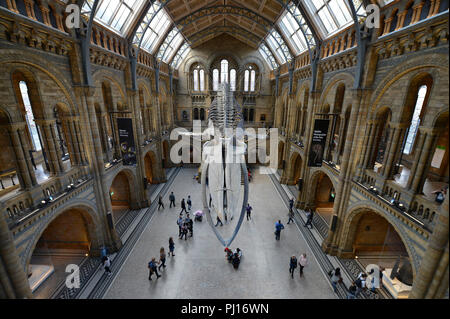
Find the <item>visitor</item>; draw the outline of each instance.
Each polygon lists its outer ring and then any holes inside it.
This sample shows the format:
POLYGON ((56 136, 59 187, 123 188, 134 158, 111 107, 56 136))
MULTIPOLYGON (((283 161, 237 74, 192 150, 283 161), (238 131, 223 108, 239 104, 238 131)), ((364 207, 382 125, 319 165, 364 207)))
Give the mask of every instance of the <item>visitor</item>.
POLYGON ((223 224, 220 218, 219 217, 218 215, 216 219, 217 221, 215 225, 216 228, 220 223, 220 226, 223 226, 223 224))
POLYGON ((355 282, 357 289, 355 296, 357 297, 362 291, 366 289, 366 284, 367 274, 363 272, 361 272, 355 281, 355 282))
POLYGON ((294 200, 292 197, 289 201, 289 210, 292 211, 293 210, 294 200))
POLYGON ((107 256, 106 255, 103 259, 103 264, 105 272, 105 274, 109 276, 110 274, 111 276, 111 271, 110 266, 111 268, 111 262, 109 257, 107 256))
POLYGON ((168 208, 171 208, 173 204, 173 208, 174 207, 176 207, 175 202, 175 197, 172 191, 171 194, 169 196, 170 203, 170 207, 168 208))
POLYGON ((182 214, 180 214, 178 219, 177 220, 177 224, 179 228, 179 235, 177 235, 181 238, 182 231, 183 221, 182 214))
POLYGON ((303 271, 304 267, 308 264, 308 262, 307 258, 306 253, 302 253, 304 254, 300 255, 299 260, 298 262, 299 266, 300 277, 303 277, 303 271))
POLYGON ((247 221, 251 219, 251 214, 252 208, 248 202, 246 209, 247 215, 246 213, 247 221))
POLYGON ((175 255, 174 256, 174 251, 175 245, 172 237, 170 237, 169 240, 169 254, 167 255, 174 257, 175 255))
POLYGON ((160 252, 160 263, 158 269, 161 270, 161 267, 166 268, 165 261, 166 263, 166 255, 165 251, 163 247, 161 247, 160 252))
POLYGON ((355 282, 353 282, 349 288, 348 290, 347 299, 356 299, 356 295, 357 289, 355 282))
POLYGON ((181 235, 180 239, 183 239, 184 236, 186 241, 187 240, 188 228, 187 223, 184 222, 182 225, 181 230, 181 235))
POLYGON ((211 207, 212 199, 212 197, 210 193, 209 195, 209 207, 211 207))
POLYGON ((311 209, 307 214, 307 220, 304 226, 306 227, 311 226, 310 229, 314 228, 313 227, 312 223, 314 214, 313 210, 311 209))
POLYGON ((275 224, 275 236, 276 240, 280 240, 281 230, 285 229, 284 228, 284 225, 282 224, 280 220, 275 224))
POLYGON ((162 200, 162 196, 160 194, 158 201, 158 210, 162 207, 164 210, 164 205, 162 200))
POLYGON ((228 262, 231 262, 233 255, 233 253, 227 246, 224 250, 224 251, 226 254, 226 258, 228 262))
POLYGON ((181 215, 184 211, 185 212, 187 213, 185 199, 183 198, 181 202, 181 206, 182 210, 180 213, 181 215))
POLYGON ((335 270, 330 271, 329 276, 330 274, 332 286, 335 293, 337 293, 337 284, 342 282, 342 278, 339 266, 338 268, 334 269, 335 270))
POLYGON ((440 204, 444 201, 445 197, 445 192, 444 194, 445 190, 443 189, 439 190, 432 193, 436 194, 435 201, 439 204, 440 204))
POLYGON ((290 209, 288 215, 289 218, 287 224, 290 224, 292 220, 292 223, 296 223, 295 222, 293 218, 294 218, 294 213, 292 209, 290 209))
POLYGON ((190 195, 189 195, 187 200, 188 210, 189 211, 191 211, 192 207, 192 203, 190 195))
POLYGON ((239 252, 235 252, 232 257, 232 261, 231 261, 234 268, 237 269, 238 269, 238 268, 240 264, 240 257, 239 252))
POLYGON ((148 264, 149 272, 149 279, 151 282, 152 278, 151 278, 153 274, 156 274, 157 278, 161 277, 158 273, 156 263, 156 258, 154 257, 153 256, 151 260, 148 264))
POLYGON ((190 237, 193 237, 193 221, 190 217, 188 213, 185 220, 185 223, 190 234, 190 237))
POLYGON ((293 278, 294 272, 297 266, 297 260, 296 256, 293 255, 290 259, 289 273, 291 274, 291 278, 293 278))

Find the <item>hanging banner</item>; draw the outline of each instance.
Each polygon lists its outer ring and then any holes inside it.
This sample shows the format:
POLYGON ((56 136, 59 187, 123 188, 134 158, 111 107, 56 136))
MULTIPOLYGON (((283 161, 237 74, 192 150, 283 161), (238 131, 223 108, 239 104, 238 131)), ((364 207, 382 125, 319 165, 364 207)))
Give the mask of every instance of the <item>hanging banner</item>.
POLYGON ((311 145, 308 162, 308 167, 321 167, 324 153, 327 136, 329 124, 330 119, 316 119, 315 121, 311 145))
POLYGON ((134 140, 133 128, 132 123, 132 119, 128 118, 117 118, 117 122, 119 134, 119 138, 120 148, 122 156, 123 161, 123 165, 136 165, 136 152, 134 140))

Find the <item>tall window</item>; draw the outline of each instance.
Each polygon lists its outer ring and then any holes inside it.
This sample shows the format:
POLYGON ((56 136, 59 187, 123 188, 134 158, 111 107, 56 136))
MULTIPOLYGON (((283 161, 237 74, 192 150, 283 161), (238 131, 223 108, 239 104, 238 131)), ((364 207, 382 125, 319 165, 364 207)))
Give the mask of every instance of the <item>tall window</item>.
POLYGON ((142 43, 142 47, 148 51, 153 54, 155 49, 163 36, 165 35, 171 24, 170 19, 164 9, 159 9, 159 2, 155 2, 152 6, 151 10, 154 10, 153 14, 155 15, 152 19, 150 23, 143 36, 142 43))
POLYGON ((213 91, 218 91, 219 85, 219 71, 218 69, 214 69, 213 72, 213 91))
POLYGON ((199 91, 202 92, 205 90, 205 85, 204 76, 205 74, 203 69, 201 69, 201 66, 197 66, 193 72, 193 90, 197 92, 199 91))
POLYGON ((236 91, 236 70, 234 69, 233 68, 230 72, 230 87, 231 91, 236 91))
POLYGON ((34 148, 36 151, 40 151, 42 148, 39 137, 37 124, 36 125, 32 109, 28 93, 28 89, 26 84, 24 81, 20 81, 19 86, 22 98, 23 103, 26 111, 25 117, 30 134, 31 138, 34 148))
POLYGON ((228 61, 226 60, 222 60, 221 63, 221 83, 228 83, 228 61))
POLYGON ((251 91, 251 92, 255 91, 256 83, 256 72, 252 66, 248 66, 244 73, 244 91, 247 92, 251 91))
MULTIPOLYGON (((297 21, 288 10, 285 15, 280 22, 279 25, 287 40, 291 45, 294 48, 295 54, 299 54, 307 49, 307 43, 300 26, 297 21)), ((301 23, 305 23, 304 19, 299 10, 295 5, 291 7, 295 15, 297 16, 301 23)), ((311 33, 308 27, 304 27, 307 34, 311 33)))
POLYGON ((193 73, 193 77, 194 91, 199 91, 199 80, 198 78, 199 72, 196 68, 193 73))
POLYGON ((419 89, 415 107, 408 133, 405 144, 404 150, 404 154, 411 154, 412 150, 417 133, 420 123, 420 115, 421 115, 427 91, 427 86, 423 84, 419 89))

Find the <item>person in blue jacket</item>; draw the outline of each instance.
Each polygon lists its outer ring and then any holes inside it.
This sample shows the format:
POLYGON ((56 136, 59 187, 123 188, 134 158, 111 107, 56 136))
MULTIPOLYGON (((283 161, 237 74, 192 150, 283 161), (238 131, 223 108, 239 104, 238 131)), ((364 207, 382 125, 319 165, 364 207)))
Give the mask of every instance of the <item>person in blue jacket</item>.
POLYGON ((280 220, 275 224, 275 236, 276 240, 280 240, 280 238, 281 230, 284 229, 284 225, 282 224, 280 220))

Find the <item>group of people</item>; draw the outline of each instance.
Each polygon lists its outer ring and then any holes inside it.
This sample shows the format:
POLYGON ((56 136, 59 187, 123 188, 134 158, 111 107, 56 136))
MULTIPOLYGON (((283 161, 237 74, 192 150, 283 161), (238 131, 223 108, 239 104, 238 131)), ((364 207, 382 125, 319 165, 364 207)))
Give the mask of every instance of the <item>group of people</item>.
MULTIPOLYGON (((190 212, 192 209, 192 201, 190 195, 189 194, 187 200, 186 200, 183 198, 181 202, 181 214, 184 212, 190 212), (187 203, 187 208, 186 206, 187 203)), ((171 192, 171 193, 169 196, 169 202, 170 200, 169 208, 176 207, 175 198, 175 196, 173 192, 171 192)), ((160 208, 165 209, 163 201, 161 194, 158 199, 158 211, 160 208)))
POLYGON ((226 257, 229 263, 230 262, 236 270, 239 266, 241 261, 242 256, 242 252, 240 248, 236 248, 235 252, 234 252, 230 249, 227 246, 224 251, 226 253, 226 257))
MULTIPOLYGON (((152 257, 149 263, 148 264, 149 274, 149 278, 148 278, 151 282, 153 274, 154 275, 156 275, 156 279, 158 279, 162 276, 158 273, 158 269, 161 273, 161 268, 166 268, 166 253, 164 247, 161 247, 159 260, 157 261, 155 257, 152 257)), ((170 237, 169 240, 169 251, 168 255, 170 258, 170 256, 174 257, 174 251, 175 245, 172 237, 170 237)))
MULTIPOLYGON (((376 289, 381 287, 384 268, 379 266, 378 274, 376 269, 371 269, 370 273, 361 272, 348 288, 347 299, 356 299, 362 291, 370 290, 373 293, 377 293, 376 289)), ((343 282, 341 272, 339 267, 329 272, 329 276, 331 277, 331 281, 334 292, 337 292, 337 288, 338 284, 343 282)))
POLYGON ((188 237, 193 237, 193 221, 190 217, 188 212, 185 218, 183 218, 183 214, 181 212, 177 220, 177 224, 179 228, 179 239, 183 239, 183 236, 187 241, 187 237, 188 233, 191 235, 188 237))
POLYGON ((304 254, 301 254, 298 260, 297 259, 295 255, 293 255, 290 259, 289 269, 289 273, 290 273, 292 278, 293 278, 296 267, 297 269, 297 264, 299 267, 299 271, 300 277, 303 277, 303 272, 304 268, 308 263, 306 253, 302 253, 304 254))

